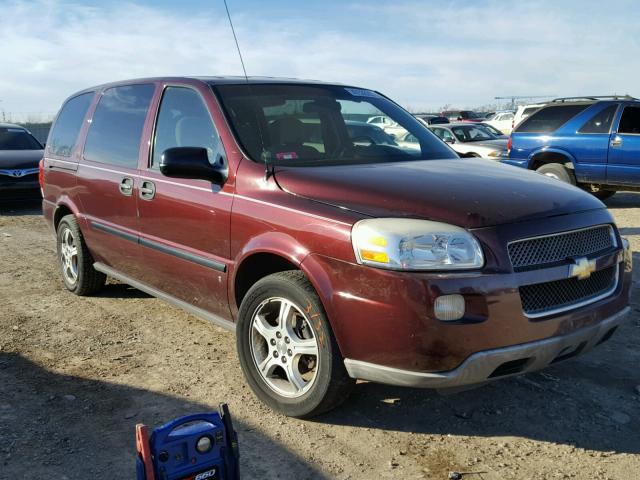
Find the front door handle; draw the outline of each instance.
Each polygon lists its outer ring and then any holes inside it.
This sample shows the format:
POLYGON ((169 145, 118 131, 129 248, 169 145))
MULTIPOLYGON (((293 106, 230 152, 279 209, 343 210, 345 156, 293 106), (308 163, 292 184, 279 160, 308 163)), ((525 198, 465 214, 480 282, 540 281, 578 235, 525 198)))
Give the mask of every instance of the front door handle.
POLYGON ((140 190, 140 198, 147 200, 151 200, 154 198, 156 190, 155 184, 153 182, 146 180, 141 183, 140 190))
POLYGON ((129 177, 126 177, 121 180, 119 187, 120 193, 126 196, 131 196, 133 192, 133 187, 134 183, 133 179, 129 177))
POLYGON ((611 141, 611 146, 614 147, 618 147, 622 145, 623 141, 621 137, 619 136, 615 136, 611 141))

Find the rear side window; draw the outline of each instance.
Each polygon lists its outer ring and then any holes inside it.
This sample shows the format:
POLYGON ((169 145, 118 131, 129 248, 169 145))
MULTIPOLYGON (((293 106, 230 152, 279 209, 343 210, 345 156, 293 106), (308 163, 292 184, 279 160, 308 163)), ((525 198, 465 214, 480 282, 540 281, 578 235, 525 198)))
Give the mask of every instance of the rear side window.
POLYGON ((132 168, 137 167, 141 136, 149 107, 156 86, 149 84, 114 87, 104 91, 95 110, 87 137, 84 153, 86 159, 98 162, 132 168))
POLYGON ((568 121, 590 105, 561 105, 559 106, 552 106, 546 107, 534 113, 526 119, 516 128, 516 132, 546 133, 555 131, 568 121))
POLYGON ((640 134, 640 107, 634 107, 626 106, 621 117, 620 124, 618 129, 618 133, 633 134, 640 134))
POLYGON ((206 105, 200 95, 195 91, 189 88, 179 87, 168 87, 164 92, 157 120, 152 166, 158 169, 162 153, 167 149, 175 147, 201 147, 207 150, 210 163, 214 164, 219 161, 222 151, 221 143, 217 132, 206 105))
POLYGON ((579 133, 609 133, 611 125, 617 109, 617 105, 614 104, 607 107, 597 113, 580 128, 579 133))
POLYGON ((89 92, 72 98, 64 104, 58 116, 50 134, 47 147, 49 154, 57 156, 68 157, 70 156, 77 140, 85 116, 94 96, 94 92, 89 92))

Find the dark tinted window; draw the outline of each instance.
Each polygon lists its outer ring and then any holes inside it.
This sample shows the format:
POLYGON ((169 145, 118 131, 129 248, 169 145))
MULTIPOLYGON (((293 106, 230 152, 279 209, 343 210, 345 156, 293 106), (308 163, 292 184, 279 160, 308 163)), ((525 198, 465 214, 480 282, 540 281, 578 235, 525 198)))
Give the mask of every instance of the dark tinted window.
POLYGON ((612 122, 617 109, 617 105, 610 105, 597 113, 580 128, 579 133, 609 133, 612 122))
POLYGON ((640 107, 632 107, 626 106, 621 117, 620 124, 618 129, 618 133, 636 134, 640 134, 640 107))
POLYGON ((158 168, 162 153, 167 149, 175 147, 201 147, 207 149, 210 163, 218 162, 222 151, 220 139, 204 102, 199 94, 190 88, 178 87, 168 87, 164 92, 157 121, 152 166, 158 168))
POLYGON ((543 133, 552 132, 556 130, 569 120, 589 106, 590 105, 561 105, 557 106, 551 106, 543 108, 534 113, 526 119, 516 128, 516 132, 528 132, 543 133))
POLYGON ((232 129, 247 154, 255 161, 301 166, 327 165, 439 159, 457 159, 456 155, 434 138, 416 118, 381 95, 373 91, 356 88, 326 85, 274 84, 254 84, 249 86, 240 84, 236 85, 218 85, 214 87, 220 99, 232 129), (408 132, 414 134, 419 141, 417 147, 409 148, 400 144, 380 144, 368 140, 364 141, 350 137, 347 123, 353 118, 386 117, 394 126, 394 133, 397 137, 408 132))
POLYGON ((134 168, 137 166, 141 135, 149 106, 155 87, 151 85, 132 85, 112 88, 105 91, 97 105, 87 137, 84 153, 84 157, 90 160, 134 168))
POLYGON ((28 132, 22 128, 14 127, 0 127, 0 150, 38 150, 42 149, 42 145, 28 132))
POLYGON ((89 92, 70 99, 63 106, 56 120, 48 140, 48 152, 53 155, 66 157, 70 156, 79 134, 85 116, 94 96, 94 92, 89 92))

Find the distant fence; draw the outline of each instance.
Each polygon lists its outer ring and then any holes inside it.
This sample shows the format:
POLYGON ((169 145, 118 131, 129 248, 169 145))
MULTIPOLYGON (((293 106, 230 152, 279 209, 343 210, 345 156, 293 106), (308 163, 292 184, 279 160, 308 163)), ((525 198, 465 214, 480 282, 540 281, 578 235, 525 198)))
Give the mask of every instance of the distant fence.
POLYGON ((44 144, 46 141, 52 124, 50 121, 45 123, 20 123, 20 125, 24 127, 32 133, 37 140, 44 144))

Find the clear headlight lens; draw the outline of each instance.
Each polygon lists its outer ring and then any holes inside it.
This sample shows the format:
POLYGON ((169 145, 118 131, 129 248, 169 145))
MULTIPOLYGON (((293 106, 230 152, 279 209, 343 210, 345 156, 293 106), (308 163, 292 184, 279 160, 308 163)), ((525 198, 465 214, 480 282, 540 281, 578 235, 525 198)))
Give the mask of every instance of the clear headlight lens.
POLYGON ((402 270, 441 270, 478 269, 484 265, 484 257, 478 241, 466 229, 443 223, 423 220, 390 218, 367 219, 357 222, 352 229, 352 242, 358 263, 383 268, 402 270))

